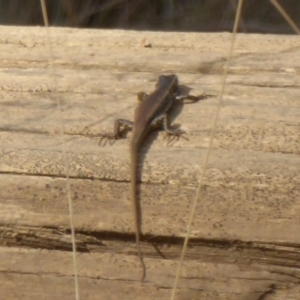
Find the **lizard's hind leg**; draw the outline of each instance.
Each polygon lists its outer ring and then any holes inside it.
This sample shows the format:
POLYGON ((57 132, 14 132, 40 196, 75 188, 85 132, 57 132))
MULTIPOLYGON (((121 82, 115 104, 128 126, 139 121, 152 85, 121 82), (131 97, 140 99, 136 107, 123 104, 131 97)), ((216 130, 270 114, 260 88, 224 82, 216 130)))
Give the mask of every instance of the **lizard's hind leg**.
POLYGON ((101 145, 102 141, 104 141, 103 146, 107 145, 106 144, 109 140, 111 145, 115 140, 122 138, 123 134, 126 132, 130 130, 132 130, 133 124, 133 122, 128 120, 122 119, 116 119, 115 121, 114 128, 114 132, 112 133, 101 134, 99 135, 100 139, 99 141, 99 145, 101 145))

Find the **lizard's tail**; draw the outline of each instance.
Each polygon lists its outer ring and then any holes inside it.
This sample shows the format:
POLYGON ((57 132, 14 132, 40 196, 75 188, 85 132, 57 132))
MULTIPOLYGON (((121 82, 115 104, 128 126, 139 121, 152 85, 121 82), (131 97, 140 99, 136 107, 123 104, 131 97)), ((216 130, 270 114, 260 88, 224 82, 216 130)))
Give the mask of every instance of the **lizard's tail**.
POLYGON ((138 171, 138 162, 138 151, 136 146, 135 145, 131 145, 130 153, 131 165, 131 194, 133 209, 135 225, 136 241, 138 256, 140 260, 143 271, 141 279, 142 282, 145 279, 146 275, 146 267, 141 253, 140 246, 141 224, 141 212, 139 199, 138 194, 138 188, 137 184, 138 176, 137 177, 138 171))

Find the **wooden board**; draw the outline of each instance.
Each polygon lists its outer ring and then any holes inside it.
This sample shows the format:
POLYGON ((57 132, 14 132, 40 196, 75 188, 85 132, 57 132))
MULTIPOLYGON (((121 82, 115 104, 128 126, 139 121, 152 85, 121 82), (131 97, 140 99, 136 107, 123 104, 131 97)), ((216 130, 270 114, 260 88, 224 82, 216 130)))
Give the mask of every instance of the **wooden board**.
MULTIPOLYGON (((6 299, 75 299, 69 213, 65 173, 68 166, 76 232, 79 286, 82 299, 147 299, 169 299, 196 190, 203 167, 213 120, 216 110, 231 34, 175 33, 93 30, 50 28, 54 71, 50 67, 46 30, 42 28, 0 26, 0 34, 0 163, 0 254, 0 274, 6 299), (172 124, 188 132, 188 140, 181 139, 168 145, 162 132, 151 133, 140 151, 141 199, 143 222, 142 250, 147 268, 147 277, 144 283, 139 282, 141 269, 136 253, 133 218, 129 194, 129 171, 128 136, 112 145, 99 146, 98 133, 112 131, 115 118, 133 119, 137 91, 152 92, 159 74, 178 74, 182 92, 198 95, 204 92, 215 96, 195 103, 176 107, 172 114, 172 124), (61 123, 57 100, 61 101, 66 157, 62 153, 61 123), (140 46, 144 37, 152 43, 151 49, 140 46)), ((300 42, 297 36, 237 35, 233 56, 209 162, 193 225, 191 238, 179 284, 178 299, 300 299, 300 237, 298 233, 300 226, 300 104, 299 100, 300 42)))

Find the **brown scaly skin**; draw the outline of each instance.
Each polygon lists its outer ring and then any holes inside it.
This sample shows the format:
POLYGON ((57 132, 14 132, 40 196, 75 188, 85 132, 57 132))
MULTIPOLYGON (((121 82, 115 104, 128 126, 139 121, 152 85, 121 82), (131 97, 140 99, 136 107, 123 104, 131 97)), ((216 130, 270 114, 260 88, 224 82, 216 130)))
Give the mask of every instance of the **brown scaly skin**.
POLYGON ((141 212, 137 190, 137 178, 138 152, 141 145, 148 133, 154 128, 161 124, 169 139, 178 138, 186 132, 179 130, 171 129, 168 114, 169 111, 176 101, 181 100, 188 99, 194 102, 211 96, 204 94, 200 96, 183 96, 179 94, 178 77, 174 75, 161 75, 154 91, 148 95, 142 92, 138 93, 138 98, 140 102, 135 111, 134 122, 122 119, 118 119, 115 121, 114 134, 101 134, 100 144, 103 139, 112 141, 120 138, 125 131, 132 130, 132 135, 130 143, 131 177, 131 195, 134 214, 135 224, 136 241, 138 254, 143 270, 141 281, 145 280, 146 272, 146 268, 141 253, 140 247, 141 225, 141 212))

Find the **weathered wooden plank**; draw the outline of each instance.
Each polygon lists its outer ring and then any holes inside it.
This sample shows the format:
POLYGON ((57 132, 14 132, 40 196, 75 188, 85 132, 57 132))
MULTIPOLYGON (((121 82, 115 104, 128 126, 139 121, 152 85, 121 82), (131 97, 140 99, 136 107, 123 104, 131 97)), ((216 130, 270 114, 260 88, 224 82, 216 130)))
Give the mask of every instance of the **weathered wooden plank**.
MULTIPOLYGON (((270 176, 259 174, 256 184, 250 182, 244 177, 245 183, 239 187, 227 177, 227 183, 222 186, 212 180, 211 184, 206 186, 202 194, 202 199, 197 209, 197 214, 194 224, 192 236, 200 238, 227 239, 232 240, 239 239, 247 241, 259 241, 289 243, 299 243, 299 237, 297 230, 299 224, 296 217, 299 213, 299 187, 294 187, 292 183, 286 183, 286 188, 271 186, 259 180, 270 176)), ((66 192, 66 185, 63 179, 55 179, 35 176, 15 176, 1 175, 6 177, 1 181, 2 194, 1 219, 10 224, 23 224, 29 226, 68 226, 69 222, 66 192)), ((81 230, 96 231, 132 232, 133 228, 132 213, 130 209, 129 190, 129 184, 126 180, 110 181, 82 179, 70 179, 74 200, 75 223, 81 230)), ((195 187, 183 186, 176 184, 148 184, 142 187, 142 204, 143 208, 144 232, 156 235, 173 236, 183 236, 190 211, 191 201, 195 192, 195 187)), ((220 177, 225 173, 211 170, 212 179, 220 177)), ((183 173, 184 169, 177 171, 183 173)))
MULTIPOLYGON (((68 205, 66 196, 65 167, 59 134, 61 125, 56 104, 61 99, 66 151, 69 164, 71 193, 73 200, 78 256, 80 289, 83 298, 95 299, 104 298, 119 299, 125 295, 130 299, 168 298, 172 287, 181 246, 207 147, 211 126, 218 98, 210 98, 191 105, 179 106, 173 111, 173 123, 189 133, 189 141, 182 139, 168 146, 163 139, 163 133, 152 133, 141 150, 141 196, 144 236, 142 246, 148 271, 146 284, 137 283, 140 267, 135 251, 131 206, 129 197, 128 140, 123 139, 111 146, 99 147, 97 133, 111 130, 116 117, 132 119, 138 91, 152 91, 159 74, 167 72, 178 74, 182 90, 194 94, 208 93, 218 96, 230 34, 162 33, 51 28, 57 88, 48 67, 47 39, 44 28, 1 27, 0 39, 0 210, 1 280, 4 284, 6 299, 74 299, 68 205), (153 48, 141 48, 140 41, 146 36, 152 44, 153 48), (24 248, 39 248, 48 250, 28 250, 24 248)), ((300 148, 299 59, 299 38, 294 36, 238 35, 236 45, 204 185, 193 226, 192 239, 187 253, 178 298, 233 299, 282 299, 288 297, 299 298, 299 250, 300 148)))
MULTIPOLYGON (((297 278, 280 273, 278 267, 273 266, 263 269, 259 264, 253 263, 249 266, 248 261, 251 254, 244 263, 240 261, 239 265, 232 262, 244 255, 230 253, 231 258, 220 265, 220 259, 217 252, 209 256, 210 261, 204 262, 185 261, 178 293, 179 299, 191 299, 202 297, 209 299, 256 299, 271 290, 276 291, 284 288, 284 282, 289 282, 289 286, 284 289, 287 293, 289 289, 296 288, 297 278), (273 282, 273 288, 269 282, 273 282)), ((147 265, 151 266, 147 282, 141 283, 133 281, 131 277, 138 277, 139 261, 133 256, 114 254, 83 254, 77 256, 80 293, 82 298, 97 299, 107 297, 111 299, 119 299, 121 294, 125 294, 126 299, 169 299, 177 263, 171 260, 146 259, 147 265)), ((74 299, 74 279, 72 278, 73 270, 71 253, 56 251, 23 250, 7 249, 0 248, 1 254, 5 254, 9 260, 0 260, 0 269, 10 270, 5 274, 0 273, 1 279, 6 282, 5 290, 7 299, 17 299, 21 296, 25 299, 52 299, 56 297, 64 297, 64 299, 74 299)), ((295 294, 295 299, 299 299, 299 295, 295 294)), ((203 259, 207 260, 206 253, 203 259)))
MULTIPOLYGON (((117 30, 99 30, 56 28, 50 31, 53 44, 55 63, 65 68, 82 68, 125 71, 159 72, 216 73, 220 73, 226 59, 231 35, 230 33, 181 33, 145 32, 117 30), (146 37, 154 47, 150 48, 141 47, 141 42, 146 37)), ((299 49, 299 41, 297 36, 278 35, 240 34, 236 38, 233 61, 231 65, 232 72, 242 74, 263 71, 279 75, 278 73, 295 74, 299 71, 298 53, 299 49)), ((1 26, 1 50, 0 59, 4 60, 2 66, 30 68, 40 66, 45 67, 49 58, 46 29, 25 27, 1 26)))

